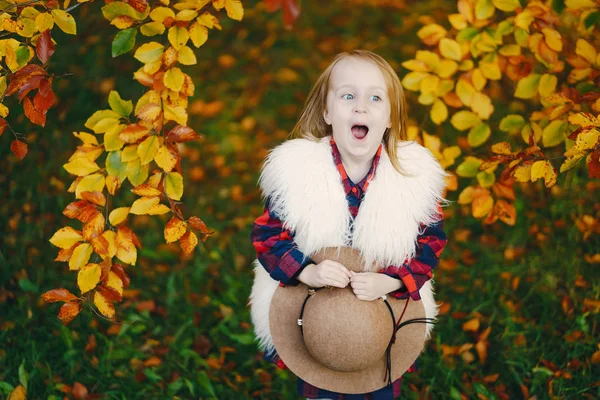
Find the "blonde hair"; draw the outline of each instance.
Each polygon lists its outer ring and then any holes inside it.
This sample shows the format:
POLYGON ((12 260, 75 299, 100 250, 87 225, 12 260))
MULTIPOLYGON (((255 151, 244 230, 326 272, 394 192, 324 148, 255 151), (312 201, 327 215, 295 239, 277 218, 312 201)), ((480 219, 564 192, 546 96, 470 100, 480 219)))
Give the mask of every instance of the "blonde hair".
POLYGON ((380 69, 386 82, 388 98, 390 99, 390 111, 391 127, 386 130, 383 137, 383 144, 393 166, 399 172, 403 173, 397 158, 397 145, 407 139, 406 114, 406 102, 403 89, 399 78, 391 66, 380 56, 368 50, 352 50, 354 51, 338 53, 328 67, 323 71, 310 91, 302 112, 290 135, 291 138, 304 138, 312 140, 316 140, 332 134, 332 128, 324 120, 323 113, 326 108, 329 85, 332 70, 340 60, 350 57, 355 57, 372 62, 380 69))

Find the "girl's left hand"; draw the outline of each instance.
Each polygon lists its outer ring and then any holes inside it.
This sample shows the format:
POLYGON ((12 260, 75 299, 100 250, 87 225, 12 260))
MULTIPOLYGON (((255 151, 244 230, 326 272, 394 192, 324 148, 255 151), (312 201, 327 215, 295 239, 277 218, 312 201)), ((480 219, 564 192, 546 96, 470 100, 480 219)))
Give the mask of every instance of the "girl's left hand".
POLYGON ((381 273, 369 272, 364 272, 358 273, 351 271, 352 276, 350 282, 353 291, 357 298, 361 300, 370 301, 375 300, 388 293, 399 288, 398 280, 396 279, 381 273))

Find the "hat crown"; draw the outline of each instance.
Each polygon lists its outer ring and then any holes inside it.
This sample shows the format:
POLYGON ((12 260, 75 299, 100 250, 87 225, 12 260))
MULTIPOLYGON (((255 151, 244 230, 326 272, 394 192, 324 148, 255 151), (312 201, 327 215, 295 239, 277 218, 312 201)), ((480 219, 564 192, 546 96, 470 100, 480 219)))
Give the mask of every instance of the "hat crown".
POLYGON ((349 288, 332 288, 317 291, 307 302, 302 318, 303 336, 306 347, 312 356, 323 365, 333 370, 344 372, 362 371, 382 359, 393 333, 393 320, 383 301, 376 301, 376 305, 370 302, 354 301, 354 295, 349 288))

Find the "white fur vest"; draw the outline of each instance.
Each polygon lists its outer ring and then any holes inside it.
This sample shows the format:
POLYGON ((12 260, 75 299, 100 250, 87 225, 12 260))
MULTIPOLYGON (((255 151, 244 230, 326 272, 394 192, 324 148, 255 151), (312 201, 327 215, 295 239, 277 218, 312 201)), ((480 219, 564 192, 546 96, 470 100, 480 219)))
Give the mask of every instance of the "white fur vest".
MULTIPOLYGON (((387 152, 383 149, 378 167, 361 203, 359 212, 350 229, 351 217, 342 182, 333 159, 328 136, 316 142, 305 139, 296 139, 287 141, 272 150, 267 157, 263 167, 259 183, 263 196, 270 197, 272 208, 280 217, 285 228, 291 231, 300 251, 309 256, 324 247, 351 246, 360 250, 368 266, 375 262, 374 272, 389 265, 400 265, 406 260, 414 259, 420 223, 428 225, 438 221, 437 204, 446 204, 443 194, 446 173, 430 151, 416 142, 406 141, 397 146, 398 162, 405 173, 401 174, 392 166, 387 152)), ((273 279, 259 261, 255 259, 254 266, 255 277, 249 301, 255 333, 261 349, 267 351, 274 350, 269 327, 269 310, 270 302, 279 282, 273 279)), ((433 296, 432 282, 428 280, 419 292, 428 317, 435 318, 439 312, 433 296)), ((427 339, 432 328, 428 323, 427 339)))

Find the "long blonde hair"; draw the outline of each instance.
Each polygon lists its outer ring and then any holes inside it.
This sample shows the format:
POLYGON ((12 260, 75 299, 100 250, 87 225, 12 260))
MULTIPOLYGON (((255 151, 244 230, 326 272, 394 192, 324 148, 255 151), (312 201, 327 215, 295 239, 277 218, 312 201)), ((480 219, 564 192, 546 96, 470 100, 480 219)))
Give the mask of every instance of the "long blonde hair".
POLYGON ((386 129, 383 138, 384 147, 389 156, 391 162, 395 169, 403 173, 397 157, 397 145, 407 139, 406 114, 406 104, 404 92, 399 78, 391 66, 380 56, 368 50, 355 50, 348 52, 339 53, 322 73, 313 86, 306 101, 302 112, 290 135, 291 138, 306 138, 314 141, 332 134, 332 128, 324 120, 323 113, 326 108, 331 73, 336 64, 341 60, 348 57, 357 57, 374 63, 381 71, 385 80, 390 101, 391 121, 391 128, 386 129))

